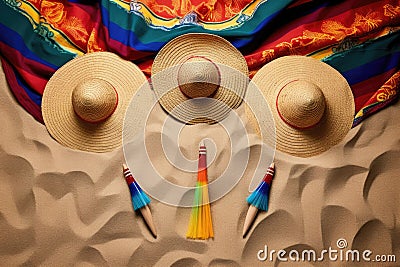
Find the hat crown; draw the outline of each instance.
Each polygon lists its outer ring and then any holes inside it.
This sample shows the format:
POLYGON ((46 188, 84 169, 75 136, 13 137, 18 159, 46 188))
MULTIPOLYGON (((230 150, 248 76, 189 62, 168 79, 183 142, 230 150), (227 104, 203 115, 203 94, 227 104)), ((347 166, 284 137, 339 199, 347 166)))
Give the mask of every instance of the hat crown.
POLYGON ((118 96, 116 91, 112 85, 108 82, 104 80, 95 78, 79 83, 74 89, 72 93, 72 104, 75 112, 78 117, 87 122, 95 123, 100 122, 106 119, 112 115, 115 110, 118 103, 118 96))
POLYGON ((285 85, 279 92, 276 100, 276 104, 280 118, 287 124, 292 127, 299 129, 306 129, 315 126, 323 117, 326 105, 325 97, 321 89, 315 84, 307 81, 297 80, 285 85))
POLYGON ((215 93, 219 87, 220 81, 220 73, 218 68, 216 64, 209 59, 205 57, 199 56, 192 56, 187 59, 179 68, 178 73, 178 83, 179 87, 183 94, 190 98, 208 97, 215 93))

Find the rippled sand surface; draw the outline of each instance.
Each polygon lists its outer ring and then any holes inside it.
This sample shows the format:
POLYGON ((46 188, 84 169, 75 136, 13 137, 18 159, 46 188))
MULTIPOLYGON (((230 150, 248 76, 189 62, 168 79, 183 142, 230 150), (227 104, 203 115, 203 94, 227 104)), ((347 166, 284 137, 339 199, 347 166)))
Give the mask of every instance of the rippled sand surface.
MULTIPOLYGON (((276 172, 270 198, 270 208, 268 212, 260 212, 246 238, 241 235, 245 215, 248 207, 245 201, 250 181, 251 163, 244 177, 230 193, 211 205, 215 236, 214 240, 202 241, 187 240, 185 236, 191 209, 168 206, 155 200, 151 201, 151 208, 158 231, 158 238, 154 239, 145 225, 139 213, 133 212, 127 187, 122 175, 121 164, 123 160, 122 148, 104 155, 69 150, 60 145, 49 136, 44 126, 36 122, 14 100, 1 73, 0 80, 1 129, 0 144, 0 265, 5 266, 166 266, 365 266, 365 263, 325 262, 262 262, 257 259, 257 253, 267 245, 269 249, 288 251, 310 249, 320 251, 329 247, 337 248, 337 239, 346 239, 348 248, 363 250, 369 249, 375 254, 396 254, 397 263, 373 264, 367 266, 400 266, 400 121, 398 117, 400 106, 399 102, 373 116, 352 130, 343 142, 321 155, 307 159, 296 158, 279 153, 275 154, 276 172)), ((195 159, 198 148, 185 139, 181 143, 183 153, 195 159)), ((164 175, 179 184, 188 185, 191 181, 182 181, 174 175, 175 169, 164 165, 164 175)), ((215 166, 210 167, 209 174, 221 172, 226 163, 226 159, 217 157, 215 166)), ((228 145, 222 135, 217 145, 228 145)), ((255 146, 250 150, 257 155, 255 146)))

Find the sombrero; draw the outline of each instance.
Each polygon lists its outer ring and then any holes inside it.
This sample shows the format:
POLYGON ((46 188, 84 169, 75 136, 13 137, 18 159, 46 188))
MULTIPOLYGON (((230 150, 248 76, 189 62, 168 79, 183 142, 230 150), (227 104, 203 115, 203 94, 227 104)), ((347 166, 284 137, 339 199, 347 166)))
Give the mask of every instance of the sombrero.
MULTIPOLYGON (((259 89, 269 105, 275 122, 276 132, 276 145, 277 150, 299 157, 310 157, 324 152, 341 141, 351 128, 354 115, 354 100, 352 92, 345 78, 337 71, 327 64, 313 58, 302 56, 285 56, 272 61, 260 69, 252 79, 252 83, 259 89)), ((264 143, 272 144, 275 140, 268 130, 261 131, 264 143)), ((253 124, 257 124, 250 109, 246 107, 247 116, 253 124)), ((268 107, 257 107, 253 110, 261 110, 268 107)), ((266 129, 264 126, 258 129, 266 129)))
POLYGON ((95 52, 73 59, 58 69, 50 79, 45 88, 42 101, 42 113, 46 127, 51 136, 60 143, 70 148, 94 152, 104 152, 112 150, 122 145, 122 129, 125 112, 132 96, 146 82, 146 78, 140 69, 132 63, 124 60, 111 52, 95 52))
POLYGON ((176 119, 189 124, 202 123, 215 123, 225 118, 231 110, 240 106, 244 97, 248 83, 248 69, 247 64, 243 56, 233 45, 223 38, 212 34, 189 33, 180 36, 170 41, 158 52, 152 66, 152 86, 163 109, 176 119))

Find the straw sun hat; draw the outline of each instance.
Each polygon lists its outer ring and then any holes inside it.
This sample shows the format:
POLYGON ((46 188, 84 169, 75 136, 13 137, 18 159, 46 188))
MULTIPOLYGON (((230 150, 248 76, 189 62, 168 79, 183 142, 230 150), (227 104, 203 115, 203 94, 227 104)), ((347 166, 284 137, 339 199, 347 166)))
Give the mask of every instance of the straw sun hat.
MULTIPOLYGON (((276 132, 276 149, 300 157, 309 157, 322 153, 342 140, 351 128, 354 116, 354 100, 351 89, 343 76, 327 64, 312 58, 301 56, 286 56, 277 59, 267 64, 257 72, 251 81, 262 93, 268 103, 275 122, 276 132)), ((268 144, 272 144, 274 140, 272 136, 273 130, 262 130, 263 140, 268 144)), ((250 120, 256 125, 255 118, 247 106, 246 111, 250 120)), ((255 106, 254 111, 264 108, 255 106)), ((266 129, 264 126, 258 129, 266 129)))
POLYGON ((176 119, 187 124, 206 123, 212 124, 225 118, 231 110, 236 108, 242 103, 248 84, 248 67, 242 54, 230 43, 221 37, 210 34, 189 33, 180 36, 167 43, 158 53, 152 66, 152 86, 163 109, 176 119))
POLYGON ((140 69, 132 63, 124 60, 111 52, 95 52, 73 59, 56 71, 47 84, 42 98, 42 113, 47 130, 60 143, 70 148, 95 152, 106 152, 122 145, 122 129, 125 112, 134 93, 146 82, 146 78, 140 69))

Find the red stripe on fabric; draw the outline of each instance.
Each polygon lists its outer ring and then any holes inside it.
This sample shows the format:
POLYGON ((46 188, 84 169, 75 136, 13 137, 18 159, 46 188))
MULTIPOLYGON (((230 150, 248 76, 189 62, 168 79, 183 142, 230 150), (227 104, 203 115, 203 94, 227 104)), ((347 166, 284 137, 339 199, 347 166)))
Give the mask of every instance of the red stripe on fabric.
POLYGON ((141 62, 136 62, 136 63, 138 66, 146 76, 148 78, 150 78, 151 74, 151 68, 153 63, 153 59, 151 59, 141 62))
POLYGON ((361 109, 365 107, 365 105, 364 104, 372 97, 374 92, 372 92, 372 93, 361 96, 360 96, 357 98, 355 98, 355 113, 358 113, 361 109))
MULTIPOLYGON (((395 98, 391 98, 383 102, 380 102, 371 108, 370 108, 364 112, 362 116, 358 118, 353 123, 352 127, 354 127, 359 124, 364 120, 375 113, 398 100, 398 98, 394 97, 395 98)), ((367 107, 368 105, 364 106, 367 107)), ((368 101, 371 102, 373 101, 368 101)))
MULTIPOLYGON (((281 28, 264 41, 264 45, 262 45, 256 50, 253 52, 259 52, 269 48, 272 48, 285 41, 288 41, 296 37, 302 36, 303 31, 307 30, 315 32, 321 32, 321 25, 324 21, 333 20, 343 23, 346 27, 347 25, 353 23, 353 20, 349 21, 345 18, 353 18, 355 13, 361 10, 369 11, 374 10, 379 7, 383 7, 382 1, 371 1, 367 4, 363 3, 359 3, 359 6, 355 6, 354 1, 345 1, 341 4, 330 7, 323 7, 299 19, 292 22, 281 28), (282 33, 287 33, 283 35, 282 33)), ((387 1, 391 3, 396 1, 387 1)), ((335 41, 330 42, 335 44, 335 41)))
POLYGON ((298 6, 308 3, 312 2, 314 0, 300 0, 296 1, 296 2, 289 5, 288 8, 288 9, 298 6))
POLYGON ((151 10, 151 12, 165 20, 170 20, 176 18, 182 18, 191 12, 195 13, 199 21, 212 22, 221 22, 231 20, 236 15, 253 1, 249 0, 232 1, 220 0, 211 1, 195 0, 191 0, 184 3, 182 2, 177 2, 169 0, 142 0, 141 3, 151 10))
POLYGON ((5 73, 6 79, 10 88, 18 102, 37 120, 42 123, 44 123, 43 118, 41 112, 40 106, 33 102, 25 91, 19 84, 17 80, 13 69, 11 65, 3 58, 1 58, 1 61, 4 73, 5 73))
POLYGON ((361 110, 370 99, 376 92, 391 76, 395 74, 398 69, 397 68, 393 68, 393 69, 379 75, 373 77, 369 79, 353 85, 352 84, 351 89, 352 89, 355 101, 355 111, 356 113, 361 110))
POLYGON ((13 61, 13 65, 25 82, 35 91, 40 94, 43 94, 44 89, 47 82, 55 71, 53 68, 49 67, 38 62, 27 58, 19 51, 12 47, 0 42, 0 49, 2 52, 5 59, 13 61))
POLYGON ((299 55, 306 55, 341 42, 344 38, 353 37, 359 38, 359 42, 363 42, 367 39, 374 38, 383 28, 398 22, 400 18, 392 19, 388 16, 384 16, 384 8, 385 4, 390 4, 397 5, 396 1, 379 1, 363 4, 358 3, 358 8, 352 0, 333 6, 322 8, 310 14, 291 21, 287 24, 281 25, 276 25, 273 29, 272 34, 263 40, 261 45, 257 45, 257 48, 251 52, 247 52, 245 56, 250 72, 250 77, 254 76, 257 70, 265 64, 278 57, 294 54, 299 55), (378 16, 373 29, 365 27, 366 23, 361 21, 356 25, 354 24, 357 16, 357 14, 369 17, 378 16), (323 23, 331 20, 334 24, 332 30, 328 24, 322 28, 323 23), (349 10, 349 6, 356 8, 349 10), (324 20, 315 20, 320 18, 324 18, 324 20), (335 26, 339 27, 336 32, 335 26), (338 11, 345 9, 342 13, 338 11), (375 10, 378 12, 371 12, 371 10, 375 10))
POLYGON ((76 3, 70 3, 66 1, 57 0, 59 1, 47 1, 47 5, 40 5, 40 12, 46 19, 46 21, 58 30, 63 32, 74 45, 76 49, 86 53, 87 45, 91 32, 94 27, 96 22, 100 17, 100 9, 95 5, 84 5, 76 3), (63 17, 61 21, 59 18, 60 14, 63 17))
POLYGON ((2 55, 6 58, 11 57, 13 61, 14 62, 12 63, 17 62, 19 66, 26 66, 29 68, 25 68, 31 73, 35 73, 38 68, 39 66, 39 68, 43 74, 47 74, 48 77, 50 77, 52 73, 56 71, 56 70, 50 67, 25 57, 21 53, 21 52, 10 46, 2 42, 0 42, 0 48, 2 52, 2 55))
POLYGON ((24 69, 23 69, 20 67, 15 66, 15 68, 28 86, 33 89, 37 92, 42 95, 44 91, 46 85, 48 81, 48 79, 45 79, 41 77, 39 77, 34 74, 30 73, 24 69))
POLYGON ((398 98, 398 95, 400 91, 400 70, 399 70, 393 75, 382 85, 380 87, 371 97, 364 105, 364 106, 368 106, 377 102, 388 102, 393 100, 394 99, 398 98))

